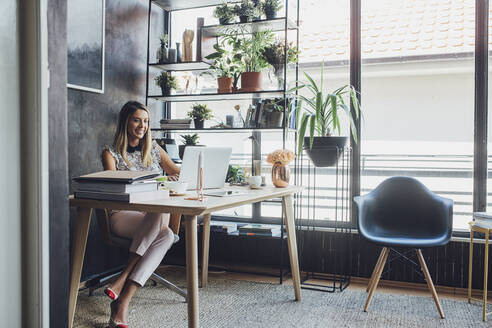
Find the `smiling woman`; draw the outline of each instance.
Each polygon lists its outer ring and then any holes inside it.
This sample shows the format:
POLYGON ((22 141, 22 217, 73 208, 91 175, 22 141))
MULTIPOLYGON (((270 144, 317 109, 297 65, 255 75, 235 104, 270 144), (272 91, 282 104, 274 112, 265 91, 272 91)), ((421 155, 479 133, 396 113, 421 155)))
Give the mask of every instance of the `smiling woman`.
MULTIPOLYGON (((131 211, 112 211, 110 219, 112 233, 123 238, 131 239, 130 254, 127 266, 119 277, 105 289, 106 295, 113 300, 111 307, 110 327, 126 327, 128 306, 137 288, 144 285, 147 280, 155 270, 176 239, 169 226, 169 213, 151 213, 131 211)), ((170 180, 176 180, 180 170, 172 161, 164 150, 151 138, 150 125, 150 113, 147 107, 137 101, 129 101, 121 109, 113 145, 105 147, 102 154, 102 161, 105 170, 139 170, 166 172, 170 180)))

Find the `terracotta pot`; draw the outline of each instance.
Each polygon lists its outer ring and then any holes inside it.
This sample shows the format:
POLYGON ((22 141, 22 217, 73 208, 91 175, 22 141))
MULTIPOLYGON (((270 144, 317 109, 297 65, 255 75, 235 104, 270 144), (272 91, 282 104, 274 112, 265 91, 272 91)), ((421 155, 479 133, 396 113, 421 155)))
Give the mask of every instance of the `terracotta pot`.
POLYGON ((241 75, 241 92, 251 92, 260 91, 262 90, 261 85, 261 72, 243 72, 241 75))
POLYGON ((221 77, 217 79, 218 83, 218 93, 231 93, 232 91, 232 78, 228 77, 221 77))
POLYGON ((272 182, 275 186, 276 187, 280 188, 284 188, 288 186, 289 185, 290 173, 290 168, 288 165, 278 164, 274 164, 272 167, 272 182))

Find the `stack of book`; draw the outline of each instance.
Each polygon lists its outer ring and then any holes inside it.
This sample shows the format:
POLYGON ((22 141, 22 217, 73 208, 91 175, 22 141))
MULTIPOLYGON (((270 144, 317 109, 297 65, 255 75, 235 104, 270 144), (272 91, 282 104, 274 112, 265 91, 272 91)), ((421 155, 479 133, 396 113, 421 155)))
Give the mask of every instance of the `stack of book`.
POLYGON ((474 212, 473 214, 474 222, 475 226, 482 227, 480 228, 492 229, 492 213, 482 212, 474 212))
POLYGON ((161 129, 186 129, 191 127, 191 119, 164 119, 160 120, 161 129))
POLYGON ((250 235, 263 236, 280 237, 281 233, 281 231, 280 226, 263 224, 249 224, 239 227, 238 226, 239 235, 245 235, 252 236, 250 235))
POLYGON ((108 171, 103 171, 81 176, 74 179, 75 183, 74 197, 84 199, 107 200, 127 202, 132 203, 162 198, 169 198, 169 190, 159 190, 158 183, 154 178, 159 175, 159 173, 142 171, 118 171, 110 170, 108 171))

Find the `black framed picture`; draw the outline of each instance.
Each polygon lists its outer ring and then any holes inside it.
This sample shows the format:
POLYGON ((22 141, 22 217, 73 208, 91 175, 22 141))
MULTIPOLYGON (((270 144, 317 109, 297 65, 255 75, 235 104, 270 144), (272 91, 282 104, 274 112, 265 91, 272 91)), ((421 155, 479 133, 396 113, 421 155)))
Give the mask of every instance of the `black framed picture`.
POLYGON ((81 90, 99 93, 104 93, 104 71, 105 17, 105 0, 69 0, 67 4, 67 73, 68 87, 81 90))

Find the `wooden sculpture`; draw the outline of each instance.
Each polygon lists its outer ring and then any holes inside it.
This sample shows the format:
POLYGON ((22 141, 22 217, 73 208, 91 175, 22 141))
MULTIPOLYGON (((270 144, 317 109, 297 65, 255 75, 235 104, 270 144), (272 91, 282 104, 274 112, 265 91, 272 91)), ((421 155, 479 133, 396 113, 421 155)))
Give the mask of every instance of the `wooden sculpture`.
POLYGON ((191 58, 193 57, 192 52, 192 42, 194 38, 194 32, 195 31, 186 29, 183 34, 183 62, 190 62, 194 59, 191 58))

